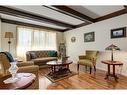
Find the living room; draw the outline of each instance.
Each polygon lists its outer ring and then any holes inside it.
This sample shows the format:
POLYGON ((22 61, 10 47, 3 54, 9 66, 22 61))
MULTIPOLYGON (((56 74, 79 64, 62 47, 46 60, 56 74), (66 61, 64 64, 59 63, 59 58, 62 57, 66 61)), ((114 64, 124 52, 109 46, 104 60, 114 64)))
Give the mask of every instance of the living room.
MULTIPOLYGON (((127 82, 127 62, 126 58, 127 54, 127 48, 126 43, 127 41, 126 36, 127 20, 126 22, 127 12, 127 5, 107 6, 88 6, 84 5, 72 6, 67 5, 61 6, 48 5, 34 6, 29 6, 0 6, 0 52, 8 52, 12 55, 14 62, 15 60, 22 64, 28 64, 18 67, 19 74, 22 73, 28 73, 23 76, 27 76, 29 79, 26 78, 29 82, 20 83, 21 80, 22 79, 16 79, 15 82, 8 84, 8 80, 5 82, 6 79, 10 77, 10 71, 8 72, 10 65, 2 65, 7 67, 1 67, 1 74, 3 74, 1 78, 1 88, 14 89, 28 89, 32 87, 39 86, 36 88, 31 88, 29 89, 65 89, 63 90, 72 89, 127 89, 126 80, 127 82), (78 57, 82 55, 88 57, 95 56, 95 60, 90 58, 92 63, 85 63, 86 58, 82 57, 78 57), (12 84, 13 85, 17 83, 18 81, 20 84, 13 88, 12 84), (92 52, 96 51, 96 55, 91 55, 91 50, 92 52), (6 72, 2 71, 2 68, 6 68, 6 72), (46 58, 42 60, 41 57, 46 57, 46 58), (56 53, 57 50, 57 56, 52 53, 56 53), (67 73, 65 75, 61 76, 63 73, 67 73), (40 59, 36 60, 38 56, 40 59), (88 50, 88 56, 86 55, 88 50), (58 58, 52 58, 56 56, 58 58), (114 73, 112 75, 110 71, 114 73), (32 74, 31 72, 37 72, 32 74), (30 55, 31 58, 27 57, 30 55), (57 64, 57 62, 60 63, 62 64, 57 64), (53 57, 49 59, 48 57, 53 57), (81 60, 84 58, 83 62, 81 60), (8 73, 4 75, 3 73, 8 73), (35 81, 39 81, 35 83, 35 81)), ((3 61, 3 55, 1 55, 0 62, 1 64, 5 64, 9 61, 3 61)))

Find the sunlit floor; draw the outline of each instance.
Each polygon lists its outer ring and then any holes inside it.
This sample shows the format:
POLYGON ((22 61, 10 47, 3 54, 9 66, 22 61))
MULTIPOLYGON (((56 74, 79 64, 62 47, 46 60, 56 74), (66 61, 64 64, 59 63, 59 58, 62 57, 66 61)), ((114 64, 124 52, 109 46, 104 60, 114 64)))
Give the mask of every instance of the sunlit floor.
MULTIPOLYGON (((119 78, 117 83, 114 79, 114 78, 111 77, 107 80, 104 79, 105 77, 106 72, 101 70, 97 70, 95 74, 93 73, 90 75, 88 70, 86 73, 85 69, 81 70, 79 73, 79 74, 73 76, 59 81, 54 83, 53 83, 43 75, 47 74, 49 71, 49 69, 40 69, 39 74, 39 89, 127 89, 127 77, 120 75, 118 75, 119 78)), ((70 70, 73 71, 77 72, 76 69, 77 68, 76 64, 72 64, 70 67, 70 70)))

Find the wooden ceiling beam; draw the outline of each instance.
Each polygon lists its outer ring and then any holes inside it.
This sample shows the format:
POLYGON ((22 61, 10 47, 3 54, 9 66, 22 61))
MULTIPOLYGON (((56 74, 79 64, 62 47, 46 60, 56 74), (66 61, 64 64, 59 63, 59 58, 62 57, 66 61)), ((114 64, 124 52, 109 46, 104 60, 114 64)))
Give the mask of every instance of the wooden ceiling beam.
POLYGON ((31 27, 40 28, 47 29, 55 31, 62 32, 66 30, 64 29, 60 29, 48 27, 34 24, 26 23, 14 20, 4 19, 5 18, 0 18, 2 22, 7 23, 19 25, 31 27))
POLYGON ((108 19, 115 17, 120 15, 125 14, 127 13, 126 9, 122 9, 122 10, 117 11, 104 16, 102 16, 98 18, 94 19, 95 21, 96 22, 108 19))
MULTIPOLYGON (((82 23, 78 25, 76 25, 76 27, 74 29, 79 28, 90 24, 92 23, 86 22, 88 23, 84 22, 86 23, 82 23)), ((62 31, 65 32, 70 30, 74 30, 72 29, 68 29, 68 28, 62 31)))
MULTIPOLYGON (((124 9, 111 13, 104 16, 99 17, 93 20, 96 22, 102 21, 108 19, 118 16, 122 15, 127 13, 127 6, 124 6, 124 9)), ((83 27, 83 26, 91 24, 89 23, 83 23, 78 25, 73 29, 78 28, 83 27)), ((73 30, 71 29, 67 29, 63 32, 65 32, 69 30, 73 30)))
POLYGON ((124 5, 125 10, 127 11, 127 5, 124 5))
POLYGON ((94 22, 94 19, 90 17, 79 12, 73 9, 66 6, 58 5, 54 5, 52 6, 60 10, 66 14, 70 14, 73 15, 72 18, 74 16, 79 18, 85 21, 88 21, 92 23, 94 22))
POLYGON ((7 6, 0 6, 0 13, 1 13, 13 16, 17 17, 31 20, 45 23, 59 26, 64 27, 70 28, 71 29, 75 27, 75 25, 73 25, 63 22, 49 18, 37 15, 36 15, 29 13, 21 11, 6 7, 7 6))

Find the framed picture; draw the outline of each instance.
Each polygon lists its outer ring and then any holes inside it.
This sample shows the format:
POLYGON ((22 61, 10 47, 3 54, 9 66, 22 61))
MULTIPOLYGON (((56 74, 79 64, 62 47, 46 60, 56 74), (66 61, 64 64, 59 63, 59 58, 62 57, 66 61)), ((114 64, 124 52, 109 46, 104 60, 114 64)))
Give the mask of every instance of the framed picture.
POLYGON ((84 33, 84 42, 91 42, 95 41, 95 33, 94 32, 90 32, 88 33, 84 33))
POLYGON ((111 38, 119 38, 126 37, 126 27, 120 27, 122 28, 112 29, 111 32, 111 38))

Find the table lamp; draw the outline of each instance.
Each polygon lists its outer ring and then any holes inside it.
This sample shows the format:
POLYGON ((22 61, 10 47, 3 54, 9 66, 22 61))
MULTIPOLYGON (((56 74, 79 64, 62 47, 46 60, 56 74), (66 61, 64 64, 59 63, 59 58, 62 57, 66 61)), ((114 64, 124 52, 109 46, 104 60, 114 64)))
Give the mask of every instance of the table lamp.
POLYGON ((11 43, 10 38, 13 38, 13 33, 11 32, 5 32, 5 38, 9 38, 8 42, 9 46, 9 53, 10 51, 10 45, 11 43))
POLYGON ((113 59, 113 51, 118 50, 120 50, 120 48, 112 44, 106 48, 104 49, 107 50, 111 50, 111 61, 115 61, 113 59))

